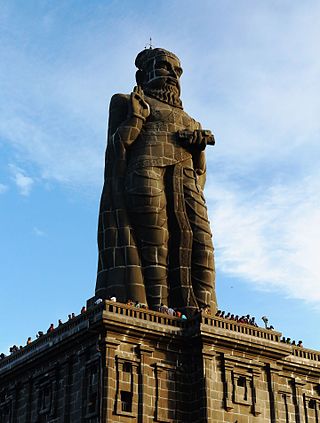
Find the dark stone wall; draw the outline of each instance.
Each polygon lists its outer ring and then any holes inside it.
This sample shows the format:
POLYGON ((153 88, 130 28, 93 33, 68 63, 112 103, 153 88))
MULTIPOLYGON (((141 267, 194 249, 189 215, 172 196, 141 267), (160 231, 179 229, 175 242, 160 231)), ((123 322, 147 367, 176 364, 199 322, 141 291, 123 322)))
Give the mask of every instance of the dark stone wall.
POLYGON ((23 349, 0 361, 0 423, 32 423, 53 422, 58 423, 101 422, 158 422, 201 423, 205 422, 260 423, 320 423, 320 353, 280 343, 280 333, 204 315, 186 321, 155 312, 135 308, 112 302, 103 302, 48 334, 42 337, 23 349))
POLYGON ((97 408, 91 412, 93 405, 89 405, 90 399, 93 399, 92 392, 96 390, 100 382, 91 374, 96 371, 98 375, 101 368, 101 355, 97 347, 98 335, 89 326, 95 326, 95 320, 101 315, 101 311, 93 310, 84 315, 80 316, 58 328, 53 333, 43 336, 21 350, 4 359, 0 363, 0 423, 18 422, 81 422, 83 417, 88 421, 99 421, 99 394, 94 399, 97 408), (91 413, 94 418, 91 420, 86 417, 91 413))

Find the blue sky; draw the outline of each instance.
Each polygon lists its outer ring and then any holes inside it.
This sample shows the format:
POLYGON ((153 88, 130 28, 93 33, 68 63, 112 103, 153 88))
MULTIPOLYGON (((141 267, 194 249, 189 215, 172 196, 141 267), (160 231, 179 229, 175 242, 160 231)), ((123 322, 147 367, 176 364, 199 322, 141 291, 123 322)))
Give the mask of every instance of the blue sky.
POLYGON ((320 6, 318 1, 274 0, 236 0, 89 1, 11 1, 0 2, 0 258, 0 351, 6 352, 11 344, 23 345, 28 337, 74 312, 78 313, 85 302, 94 292, 97 256, 96 236, 99 199, 102 187, 107 113, 110 97, 117 92, 130 93, 135 83, 134 58, 152 36, 154 45, 171 50, 180 57, 184 71, 182 78, 182 98, 185 110, 216 135, 216 146, 207 150, 208 170, 206 194, 216 249, 217 293, 220 307, 235 314, 254 314, 261 325, 261 315, 267 315, 271 324, 286 336, 303 341, 308 348, 320 349, 319 319, 320 315, 319 241, 320 237, 319 163, 320 107, 320 6))

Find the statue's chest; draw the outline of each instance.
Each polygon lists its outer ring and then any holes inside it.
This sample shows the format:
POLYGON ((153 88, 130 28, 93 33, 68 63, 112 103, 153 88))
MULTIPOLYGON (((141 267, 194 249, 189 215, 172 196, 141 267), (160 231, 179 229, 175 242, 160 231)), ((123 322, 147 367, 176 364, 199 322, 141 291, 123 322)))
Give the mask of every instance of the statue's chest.
POLYGON ((174 131, 174 128, 178 129, 182 128, 186 129, 194 125, 195 121, 182 110, 181 109, 157 102, 152 102, 150 105, 150 115, 147 120, 147 125, 154 128, 162 131, 163 125, 169 125, 174 131))

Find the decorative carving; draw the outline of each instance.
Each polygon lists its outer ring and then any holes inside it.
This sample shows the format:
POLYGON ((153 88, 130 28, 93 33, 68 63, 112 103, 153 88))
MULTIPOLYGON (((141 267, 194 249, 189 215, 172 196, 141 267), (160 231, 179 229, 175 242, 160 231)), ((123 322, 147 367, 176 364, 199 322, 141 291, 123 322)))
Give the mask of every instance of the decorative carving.
POLYGON ((253 367, 253 363, 249 367, 249 363, 242 362, 238 362, 235 357, 229 357, 225 356, 223 361, 224 375, 223 381, 224 385, 224 405, 226 410, 230 411, 234 408, 234 404, 237 404, 247 406, 251 406, 251 411, 253 415, 258 416, 261 412, 257 395, 257 388, 259 384, 259 380, 261 377, 261 371, 259 368, 253 367))
POLYGON ((315 398, 308 395, 304 393, 303 396, 303 401, 305 416, 306 421, 309 423, 319 423, 320 402, 319 398, 315 398))
POLYGON ((294 405, 296 414, 300 416, 303 415, 302 404, 303 399, 302 392, 304 385, 305 387, 305 382, 303 381, 298 377, 297 377, 291 381, 293 392, 294 405))
POLYGON ((34 392, 36 396, 37 402, 37 422, 46 422, 50 418, 54 418, 56 413, 57 399, 57 369, 56 367, 44 373, 38 374, 34 380, 34 392))
POLYGON ((214 144, 214 138, 210 131, 201 130, 201 125, 184 112, 180 98, 180 78, 182 71, 179 60, 173 53, 159 48, 150 48, 139 53, 135 62, 138 69, 136 76, 137 86, 130 95, 117 94, 112 97, 110 105, 108 137, 105 170, 105 180, 100 207, 98 237, 99 257, 96 295, 103 298, 114 296, 120 301, 125 301, 129 298, 155 309, 163 304, 182 309, 190 314, 199 307, 211 306, 212 310, 216 309, 214 259, 211 233, 203 191, 206 174, 205 154, 204 150, 207 144, 214 144))
POLYGON ((99 406, 100 392, 99 388, 100 384, 100 367, 99 360, 96 359, 86 364, 84 389, 85 389, 84 414, 86 418, 95 417, 99 415, 99 406))
POLYGON ((223 384, 224 390, 224 404, 226 411, 230 411, 233 409, 233 405, 232 392, 233 391, 232 386, 233 386, 232 381, 232 371, 233 367, 228 365, 225 361, 224 364, 223 384))
POLYGON ((116 398, 115 406, 116 414, 120 415, 129 416, 133 417, 137 415, 138 399, 138 379, 139 363, 133 359, 128 358, 120 356, 116 356, 117 381, 116 398))
POLYGON ((233 371, 232 373, 233 387, 233 401, 240 404, 244 405, 248 405, 250 404, 249 399, 249 386, 248 388, 249 382, 248 378, 246 375, 238 374, 233 371))
POLYGON ((3 423, 11 423, 13 420, 13 399, 12 395, 9 395, 5 390, 0 392, 0 422, 3 423))
POLYGON ((155 411, 155 421, 163 423, 174 422, 176 421, 176 415, 177 399, 176 397, 177 391, 176 368, 169 365, 155 364, 154 367, 155 372, 156 388, 155 411))
POLYGON ((261 412, 258 395, 258 389, 260 384, 261 372, 254 369, 252 369, 252 413, 256 416, 257 416, 262 413, 261 412))
POLYGON ((52 401, 53 391, 52 382, 46 382, 39 386, 38 405, 38 414, 41 415, 46 414, 50 414, 51 409, 52 405, 52 401))

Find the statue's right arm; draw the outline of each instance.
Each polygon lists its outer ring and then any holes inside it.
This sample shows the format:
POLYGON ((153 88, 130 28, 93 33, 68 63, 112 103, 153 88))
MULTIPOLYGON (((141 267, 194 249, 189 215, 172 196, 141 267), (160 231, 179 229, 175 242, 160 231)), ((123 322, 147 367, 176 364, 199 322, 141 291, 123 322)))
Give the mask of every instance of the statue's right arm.
POLYGON ((134 110, 132 103, 133 101, 132 97, 138 95, 135 93, 130 94, 132 95, 116 94, 111 98, 109 113, 109 123, 108 138, 115 142, 115 143, 120 142, 125 148, 130 146, 137 138, 142 128, 145 118, 134 110))

